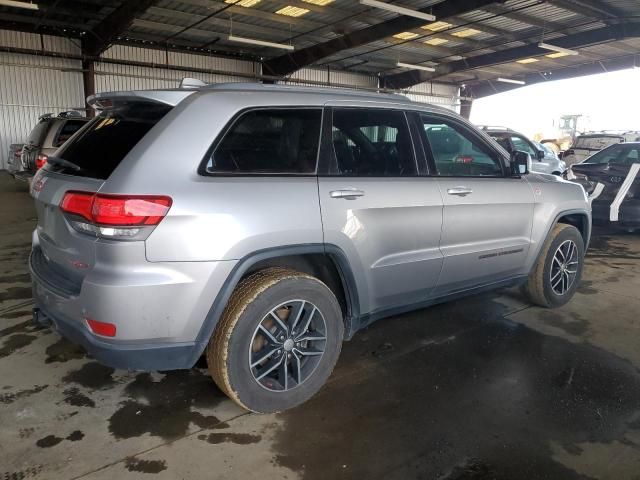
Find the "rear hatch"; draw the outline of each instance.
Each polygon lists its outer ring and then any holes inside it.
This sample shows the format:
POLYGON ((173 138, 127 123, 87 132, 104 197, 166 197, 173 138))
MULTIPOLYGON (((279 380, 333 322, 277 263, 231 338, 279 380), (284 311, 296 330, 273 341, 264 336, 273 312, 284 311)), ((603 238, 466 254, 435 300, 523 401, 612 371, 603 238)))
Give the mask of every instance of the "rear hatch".
POLYGON ((22 164, 25 170, 35 171, 36 167, 36 158, 40 150, 49 127, 49 121, 44 119, 43 119, 32 129, 22 150, 21 156, 22 164))
MULTIPOLYGON (((96 244, 103 236, 101 232, 119 233, 107 219, 92 214, 93 202, 104 183, 129 152, 173 106, 139 99, 134 101, 112 102, 81 131, 62 146, 33 179, 31 193, 34 198, 38 217, 37 230, 38 243, 34 245, 31 263, 34 274, 52 289, 67 296, 79 293, 82 280, 92 269, 96 260, 96 244), (109 224, 107 229, 100 227, 109 224)), ((116 208, 108 197, 106 208, 103 201, 102 209, 116 208)), ((122 240, 117 234, 109 239, 122 240)), ((124 240, 137 240, 135 236, 130 239, 125 236, 124 240)))

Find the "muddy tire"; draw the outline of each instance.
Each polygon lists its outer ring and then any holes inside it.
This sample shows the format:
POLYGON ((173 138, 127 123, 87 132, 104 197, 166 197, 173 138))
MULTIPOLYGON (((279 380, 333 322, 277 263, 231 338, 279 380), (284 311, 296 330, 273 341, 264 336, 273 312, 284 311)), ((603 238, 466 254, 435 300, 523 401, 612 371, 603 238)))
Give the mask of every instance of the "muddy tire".
POLYGON ((341 308, 333 292, 321 281, 304 273, 282 268, 268 268, 252 274, 240 282, 230 299, 207 347, 206 354, 209 372, 220 389, 240 406, 255 413, 269 413, 281 411, 297 406, 312 397, 323 385, 331 373, 340 354, 344 330, 341 308))
POLYGON ((579 230, 568 224, 556 224, 545 243, 535 266, 530 274, 524 290, 531 302, 537 305, 550 308, 560 307, 570 301, 579 285, 581 280, 584 260, 584 242, 579 230))

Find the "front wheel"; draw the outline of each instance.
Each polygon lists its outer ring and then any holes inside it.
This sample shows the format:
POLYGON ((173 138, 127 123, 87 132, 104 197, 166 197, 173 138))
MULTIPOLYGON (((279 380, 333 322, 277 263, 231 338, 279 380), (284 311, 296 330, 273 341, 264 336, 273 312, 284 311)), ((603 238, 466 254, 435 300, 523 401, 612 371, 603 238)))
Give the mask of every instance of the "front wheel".
POLYGON ((536 264, 528 279, 525 289, 527 295, 532 302, 543 307, 559 307, 570 301, 579 285, 581 280, 584 258, 584 243, 579 230, 568 224, 556 224, 545 244, 536 264))
POLYGON ((233 400, 245 409, 259 413, 278 412, 301 404, 315 394, 327 380, 334 367, 340 352, 344 329, 340 305, 331 290, 319 280, 303 273, 283 268, 269 268, 257 272, 242 280, 232 295, 208 346, 206 354, 210 373, 218 386, 233 400))

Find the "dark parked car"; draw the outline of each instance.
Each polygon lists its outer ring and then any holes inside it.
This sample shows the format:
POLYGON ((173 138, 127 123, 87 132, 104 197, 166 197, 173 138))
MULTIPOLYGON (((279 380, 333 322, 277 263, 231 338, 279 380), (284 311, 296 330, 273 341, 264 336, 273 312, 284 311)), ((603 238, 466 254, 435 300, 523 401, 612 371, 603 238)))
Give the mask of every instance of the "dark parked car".
POLYGON ((48 156, 53 154, 67 140, 88 122, 89 118, 81 117, 79 113, 74 111, 60 113, 56 116, 49 114, 42 115, 36 125, 32 130, 22 150, 21 161, 24 174, 32 175, 46 163, 48 156))
POLYGON ((592 200, 593 223, 608 224, 632 231, 640 229, 640 174, 640 142, 635 142, 614 144, 595 154, 578 164, 572 165, 568 173, 567 178, 581 184, 592 200))

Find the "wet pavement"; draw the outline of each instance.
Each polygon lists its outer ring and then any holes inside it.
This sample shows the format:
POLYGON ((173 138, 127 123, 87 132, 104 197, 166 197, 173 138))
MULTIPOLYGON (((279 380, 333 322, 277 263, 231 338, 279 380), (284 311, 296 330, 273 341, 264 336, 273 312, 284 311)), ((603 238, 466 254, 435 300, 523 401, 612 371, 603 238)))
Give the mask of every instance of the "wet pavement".
POLYGON ((203 364, 190 371, 155 373, 125 372, 100 365, 75 346, 48 330, 30 325, 31 294, 26 264, 35 217, 25 186, 0 173, 0 479, 206 478, 215 479, 370 479, 640 479, 640 235, 597 233, 590 249, 583 282, 573 302, 558 311, 528 306, 517 290, 505 290, 469 298, 377 322, 345 345, 339 363, 327 386, 307 404, 279 415, 248 415, 224 397, 209 378, 203 364))

